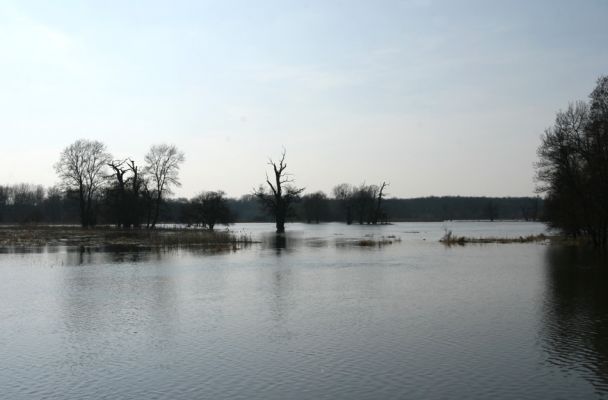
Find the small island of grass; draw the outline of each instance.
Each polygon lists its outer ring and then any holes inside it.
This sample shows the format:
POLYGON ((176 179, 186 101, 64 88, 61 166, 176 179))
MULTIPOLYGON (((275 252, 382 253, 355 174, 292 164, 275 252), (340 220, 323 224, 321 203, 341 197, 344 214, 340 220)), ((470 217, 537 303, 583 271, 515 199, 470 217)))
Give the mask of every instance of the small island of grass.
POLYGON ((456 245, 477 244, 487 244, 494 243, 498 244, 517 243, 524 243, 545 242, 551 240, 553 237, 543 234, 514 237, 470 237, 454 235, 451 231, 446 231, 445 235, 438 241, 448 246, 456 245))
POLYGON ((145 229, 123 229, 107 226, 100 226, 93 228, 83 228, 76 226, 33 225, 19 226, 0 226, 0 247, 71 246, 99 247, 112 246, 121 246, 135 248, 194 247, 222 248, 226 247, 237 248, 254 243, 248 235, 238 235, 229 231, 213 231, 205 229, 167 228, 145 229))

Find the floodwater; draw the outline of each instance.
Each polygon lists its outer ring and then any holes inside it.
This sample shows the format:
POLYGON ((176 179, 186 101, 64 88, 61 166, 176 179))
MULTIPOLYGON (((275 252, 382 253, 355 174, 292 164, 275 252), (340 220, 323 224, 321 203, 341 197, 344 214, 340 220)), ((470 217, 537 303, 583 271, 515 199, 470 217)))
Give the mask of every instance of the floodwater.
POLYGON ((62 248, 4 250, 0 255, 0 399, 575 399, 608 398, 608 266, 604 260, 577 249, 543 244, 493 244, 446 247, 437 242, 447 228, 459 235, 515 237, 544 232, 544 226, 536 223, 451 222, 447 223, 400 223, 383 227, 288 224, 289 234, 277 240, 271 224, 241 224, 230 228, 250 235, 260 242, 242 250, 218 253, 189 250, 134 252, 109 252, 62 248), (357 241, 384 239, 394 243, 381 246, 358 246, 357 241))

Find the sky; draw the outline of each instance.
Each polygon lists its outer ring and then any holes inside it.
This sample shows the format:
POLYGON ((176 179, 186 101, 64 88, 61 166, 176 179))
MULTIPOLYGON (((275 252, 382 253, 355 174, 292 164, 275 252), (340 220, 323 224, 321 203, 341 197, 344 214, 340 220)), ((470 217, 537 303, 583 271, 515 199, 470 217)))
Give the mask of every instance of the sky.
POLYGON ((407 197, 435 195, 525 196, 534 194, 534 164, 541 133, 552 124, 556 112, 576 100, 586 100, 599 76, 608 73, 608 2, 604 0, 558 1, 446 1, 424 0, 384 1, 154 1, 57 1, 0 0, 0 184, 27 182, 49 186, 59 182, 53 168, 62 149, 81 138, 103 141, 116 159, 130 157, 140 161, 152 144, 173 143, 187 156, 180 173, 182 187, 176 190, 176 196, 191 196, 201 191, 222 189, 231 197, 249 193, 264 181, 268 158, 278 158, 285 147, 288 169, 299 186, 328 193, 337 183, 390 183, 389 197, 407 197))

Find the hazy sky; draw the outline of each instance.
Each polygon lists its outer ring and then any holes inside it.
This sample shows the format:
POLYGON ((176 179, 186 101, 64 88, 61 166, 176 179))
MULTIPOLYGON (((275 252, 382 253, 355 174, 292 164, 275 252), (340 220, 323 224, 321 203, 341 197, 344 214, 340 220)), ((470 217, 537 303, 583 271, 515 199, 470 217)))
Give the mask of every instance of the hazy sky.
POLYGON ((329 192, 335 184, 390 181, 389 195, 403 197, 452 194, 469 195, 529 195, 533 193, 533 164, 540 134, 553 120, 555 112, 573 100, 586 99, 599 75, 608 73, 608 1, 435 1, 431 0, 389 1, 42 1, 0 1, 0 183, 30 182, 51 185, 57 181, 53 168, 61 149, 79 138, 100 139, 117 158, 129 156, 141 160, 150 145, 163 142, 175 144, 187 154, 181 175, 183 186, 176 194, 188 196, 202 190, 223 189, 231 196, 243 195, 263 181, 268 156, 277 157, 285 146, 290 170, 301 187, 329 192))

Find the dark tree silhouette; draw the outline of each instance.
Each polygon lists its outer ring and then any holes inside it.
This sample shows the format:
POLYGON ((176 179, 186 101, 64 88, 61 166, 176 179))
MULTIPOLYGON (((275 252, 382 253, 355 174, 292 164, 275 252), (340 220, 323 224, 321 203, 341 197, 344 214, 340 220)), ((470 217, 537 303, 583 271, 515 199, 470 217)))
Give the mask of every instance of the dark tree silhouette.
POLYGON ((184 154, 173 145, 162 144, 153 146, 145 156, 146 165, 145 169, 150 178, 150 188, 147 190, 153 199, 153 210, 151 213, 151 221, 147 225, 153 229, 158 221, 162 201, 166 195, 171 193, 171 186, 180 186, 179 177, 179 172, 180 166, 185 160, 184 154))
POLYGON ((223 191, 211 191, 207 192, 204 192, 192 199, 191 203, 194 207, 194 218, 195 222, 206 226, 209 230, 213 230, 216 224, 228 225, 233 222, 233 217, 232 215, 223 191))
POLYGON ((106 191, 105 202, 110 212, 110 217, 117 226, 127 228, 141 226, 141 219, 144 212, 143 207, 146 203, 142 192, 145 177, 139 172, 139 168, 132 159, 119 160, 108 162, 108 165, 114 173, 110 176, 111 182, 106 191))
POLYGON ((284 149, 282 153, 280 161, 277 163, 270 159, 268 164, 273 168, 274 177, 271 180, 266 174, 266 180, 267 188, 262 185, 254 191, 255 196, 257 197, 267 211, 272 214, 275 220, 277 233, 285 233, 285 223, 287 218, 290 214, 293 203, 299 200, 299 195, 303 192, 304 188, 298 188, 293 185, 293 180, 290 175, 286 171, 287 165, 285 162, 286 153, 284 149))
MULTIPOLYGON (((527 197, 492 198, 482 197, 455 197, 435 197, 404 199, 386 198, 382 200, 382 221, 388 213, 395 221, 441 221, 445 219, 446 210, 450 210, 450 216, 455 219, 476 220, 486 218, 485 212, 488 201, 492 200, 500 211, 500 217, 506 219, 520 219, 528 215, 533 219, 535 215, 542 216, 544 212, 544 202, 541 198, 527 197)), ((71 224, 79 222, 79 204, 77 191, 65 191, 59 187, 44 188, 39 185, 24 184, 0 185, 0 223, 54 223, 71 224)), ((271 216, 261 213, 259 200, 252 193, 237 199, 225 198, 226 202, 235 220, 239 222, 262 222, 275 221, 271 216)), ((129 218, 124 226, 136 227, 146 220, 148 210, 153 210, 153 198, 149 193, 144 180, 138 179, 141 185, 138 198, 134 196, 133 182, 134 176, 130 171, 125 176, 125 191, 128 196, 138 200, 136 211, 127 213, 129 218)), ((163 202, 159 219, 167 222, 202 223, 202 220, 195 221, 192 202, 185 199, 174 199, 166 198, 163 202)), ((327 198, 319 221, 344 221, 344 211, 338 199, 327 198)), ((294 218, 303 221, 309 220, 304 211, 305 200, 294 206, 294 218)), ((113 212, 99 213, 98 220, 100 224, 116 223, 113 212)), ((111 211, 107 206, 99 211, 111 211)), ((311 221, 316 221, 315 217, 311 215, 311 221)))
POLYGON ((554 126, 546 130, 544 135, 541 139, 541 145, 538 150, 539 161, 537 167, 538 191, 547 195, 546 202, 546 216, 550 225, 563 231, 567 234, 578 237, 582 232, 590 217, 588 213, 589 201, 587 189, 584 180, 583 166, 579 146, 585 135, 585 127, 588 123, 589 111, 587 104, 582 101, 569 105, 567 111, 558 111, 554 126))
POLYGON ((386 213, 382 210, 382 202, 385 195, 384 190, 389 184, 383 181, 377 191, 376 202, 376 206, 371 223, 376 224, 379 222, 383 223, 387 222, 387 217, 386 213))
POLYGON ((9 193, 9 189, 8 187, 0 186, 0 222, 5 222, 5 215, 8 207, 9 193))
POLYGON ((323 219, 327 219, 329 215, 327 196, 323 192, 319 191, 318 192, 307 194, 302 197, 302 209, 306 222, 309 223, 313 222, 319 223, 323 219))
POLYGON ((545 213, 550 225, 570 235, 588 237, 596 247, 608 247, 608 76, 598 78, 596 87, 591 94, 589 104, 580 101, 570 105, 566 110, 558 112, 553 126, 547 129, 541 139, 541 144, 538 150, 539 161, 536 166, 537 170, 538 191, 546 194, 546 202, 545 213))
POLYGON ((492 222, 497 218, 498 214, 498 208, 494 201, 490 199, 486 204, 484 212, 485 216, 485 218, 491 221, 492 222))
POLYGON ((369 223, 373 217, 373 214, 375 210, 375 199, 378 188, 374 185, 367 185, 364 183, 357 188, 353 194, 353 201, 355 213, 359 224, 369 223))
POLYGON ((42 222, 44 215, 45 189, 40 185, 35 185, 22 183, 4 187, 0 187, 0 221, 4 222, 35 223, 42 222))
POLYGON ((522 218, 526 221, 535 221, 538 219, 540 199, 538 196, 535 198, 533 198, 528 201, 520 206, 521 214, 522 218))
POLYGON ((42 213, 44 222, 56 223, 63 222, 69 219, 69 203, 60 188, 56 187, 49 187, 46 192, 46 197, 43 202, 42 213))
POLYGON ((61 154, 60 159, 55 165, 55 169, 59 176, 63 186, 66 191, 75 191, 78 195, 80 211, 80 219, 82 227, 88 227, 96 224, 96 210, 94 204, 104 184, 107 174, 105 171, 106 164, 110 161, 111 157, 107 151, 105 145, 98 141, 93 141, 81 139, 64 149, 61 154))
POLYGON ((106 201, 109 205, 117 226, 122 227, 129 226, 126 222, 128 215, 128 210, 126 202, 127 195, 125 185, 125 175, 128 171, 125 165, 127 160, 115 160, 107 163, 114 173, 108 178, 115 178, 114 182, 107 188, 106 195, 106 201))
POLYGON ((333 194, 344 214, 345 221, 348 225, 352 224, 353 220, 353 200, 355 189, 351 184, 343 183, 338 185, 333 188, 333 194))
POLYGON ((129 226, 137 227, 141 227, 141 221, 146 203, 144 194, 143 189, 146 177, 140 172, 140 168, 136 164, 134 160, 128 158, 126 165, 131 175, 125 183, 127 187, 126 192, 125 205, 127 212, 125 223, 129 226))
POLYGON ((382 206, 385 195, 384 191, 388 185, 385 181, 380 186, 374 185, 368 185, 364 183, 357 187, 345 183, 334 186, 333 193, 335 198, 339 206, 344 212, 347 224, 352 224, 353 220, 356 218, 360 224, 371 224, 384 223, 387 219, 387 215, 382 206))

